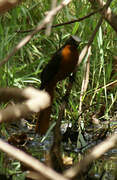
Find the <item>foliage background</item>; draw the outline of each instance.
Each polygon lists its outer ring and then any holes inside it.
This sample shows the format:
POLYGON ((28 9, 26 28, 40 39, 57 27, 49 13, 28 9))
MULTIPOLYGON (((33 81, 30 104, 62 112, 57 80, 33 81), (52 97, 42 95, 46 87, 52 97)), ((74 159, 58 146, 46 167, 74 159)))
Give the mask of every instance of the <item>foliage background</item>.
MULTIPOLYGON (((77 23, 62 26, 53 28, 49 37, 45 36, 45 31, 43 30, 34 36, 29 43, 25 46, 19 51, 9 60, 7 64, 0 69, 0 87, 16 87, 23 88, 21 87, 31 86, 39 88, 40 84, 40 74, 42 70, 45 65, 51 58, 53 54, 65 41, 70 34, 75 34, 82 38, 82 42, 80 46, 79 51, 81 51, 88 41, 100 17, 99 12, 89 18, 77 23)), ((92 44, 92 53, 90 61, 90 72, 88 88, 83 97, 83 111, 82 118, 86 122, 90 123, 92 115, 99 112, 103 104, 105 105, 105 109, 100 119, 104 118, 109 119, 116 109, 116 102, 117 96, 116 87, 108 90, 107 88, 101 89, 97 92, 95 92, 95 88, 101 87, 116 79, 117 75, 117 69, 112 75, 113 69, 113 62, 117 64, 113 56, 117 56, 117 37, 115 32, 106 21, 104 21, 100 28, 92 44)), ((15 8, 4 14, 0 18, 0 60, 2 60, 21 39, 26 36, 27 33, 16 32, 18 31, 29 30, 35 28, 37 24, 41 22, 45 16, 45 14, 51 9, 51 4, 49 0, 28 0, 15 8)), ((84 16, 93 11, 89 2, 85 0, 78 1, 74 0, 69 5, 60 11, 54 19, 53 24, 57 24, 79 18, 84 16)), ((74 123, 77 123, 78 119, 78 111, 80 95, 81 86, 83 77, 83 70, 85 59, 78 69, 76 79, 70 96, 69 103, 66 109, 65 113, 64 120, 74 123)), ((66 80, 58 84, 56 91, 56 99, 53 106, 53 116, 55 120, 58 116, 59 106, 61 103, 61 96, 63 96, 66 90, 66 85, 68 81, 66 80)), ((117 8, 117 4, 116 0, 111 3, 111 8, 116 14, 117 8)), ((62 1, 61 0, 58 1, 58 3, 62 1)))
MULTIPOLYGON (((0 69, 1 77, 0 83, 1 87, 11 86, 24 87, 30 85, 34 86, 39 88, 40 82, 40 73, 45 65, 50 59, 52 55, 64 42, 69 35, 74 34, 77 30, 77 35, 82 38, 82 43, 80 47, 80 51, 82 49, 89 39, 100 17, 98 13, 89 18, 77 23, 58 27, 52 29, 51 35, 47 37, 44 30, 35 35, 30 42, 17 53, 13 56, 5 66, 0 69)), ((102 86, 112 81, 111 73, 112 71, 113 56, 116 55, 117 40, 116 35, 112 28, 107 24, 104 20, 103 23, 93 42, 92 46, 92 50, 90 74, 90 80, 87 91, 85 96, 84 101, 86 100, 87 106, 89 106, 94 103, 96 104, 94 111, 99 110, 101 103, 106 103, 107 112, 110 111, 110 107, 116 95, 114 91, 107 93, 107 89, 100 90, 98 93, 94 94, 94 89, 102 86)), ((50 10, 51 6, 50 1, 43 1, 32 0, 30 1, 24 2, 19 6, 4 14, 0 18, 0 36, 1 40, 0 49, 0 59, 2 60, 10 51, 27 33, 17 33, 18 30, 27 30, 34 29, 35 26, 42 21, 46 13, 50 10)), ((57 14, 54 20, 53 24, 57 24, 75 19, 82 17, 92 11, 91 6, 88 2, 83 0, 79 2, 73 0, 70 4, 57 14)), ((74 112, 77 111, 81 86, 83 75, 83 67, 82 64, 78 70, 76 82, 72 91, 70 101, 70 105, 74 112)), ((65 83, 63 82, 59 87, 62 94, 65 92, 65 83)), ((116 1, 111 3, 111 7, 114 12, 116 12, 116 1)))

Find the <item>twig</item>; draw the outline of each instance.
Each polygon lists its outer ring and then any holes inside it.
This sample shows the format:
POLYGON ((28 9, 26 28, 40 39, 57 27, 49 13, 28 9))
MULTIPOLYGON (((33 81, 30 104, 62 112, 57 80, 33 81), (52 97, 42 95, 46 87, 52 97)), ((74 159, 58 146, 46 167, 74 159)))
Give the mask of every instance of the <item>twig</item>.
POLYGON ((24 163, 28 166, 35 170, 36 171, 40 173, 44 176, 51 179, 52 180, 68 180, 68 178, 66 178, 63 176, 59 174, 50 168, 40 162, 36 159, 30 156, 24 152, 16 148, 11 145, 10 145, 2 140, 1 138, 0 141, 0 149, 8 154, 14 158, 19 160, 20 161, 24 163))
POLYGON ((91 152, 78 163, 73 167, 69 169, 64 172, 65 177, 69 178, 73 180, 77 177, 78 178, 83 172, 84 174, 90 164, 95 160, 102 156, 103 154, 111 149, 116 146, 117 142, 117 134, 113 134, 112 136, 108 138, 104 141, 93 148, 91 152))
MULTIPOLYGON (((77 19, 70 21, 58 24, 53 25, 52 28, 54 28, 66 25, 73 24, 73 23, 82 21, 97 13, 101 11, 103 8, 101 8, 97 10, 92 12, 85 16, 78 19, 77 19)), ((31 32, 35 29, 31 29, 29 30, 21 30, 15 31, 18 33, 26 33, 31 32)), ((44 28, 41 29, 44 30, 45 30, 45 26, 44 28)))
POLYGON ((0 67, 6 63, 14 54, 26 44, 30 41, 32 37, 44 27, 50 22, 51 18, 53 18, 57 13, 58 12, 65 6, 69 4, 71 1, 72 0, 63 0, 61 4, 56 7, 56 8, 49 12, 42 22, 42 23, 37 26, 34 31, 21 40, 13 49, 7 56, 7 57, 0 62, 0 67))

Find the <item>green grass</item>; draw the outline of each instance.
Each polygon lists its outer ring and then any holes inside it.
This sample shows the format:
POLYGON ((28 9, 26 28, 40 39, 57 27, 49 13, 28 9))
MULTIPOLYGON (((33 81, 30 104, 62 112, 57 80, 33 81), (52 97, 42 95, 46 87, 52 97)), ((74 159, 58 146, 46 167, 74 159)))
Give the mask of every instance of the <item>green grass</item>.
MULTIPOLYGON (((44 30, 35 35, 28 44, 18 51, 0 70, 0 86, 3 87, 13 87, 13 86, 21 88, 28 86, 39 88, 40 84, 40 74, 42 70, 45 65, 51 58, 53 54, 65 41, 70 34, 75 34, 81 37, 82 41, 80 48, 80 52, 90 38, 92 33, 95 28, 100 17, 99 13, 87 19, 77 23, 59 27, 52 29, 51 35, 47 37, 44 30)), ((112 69, 113 55, 117 55, 117 38, 115 33, 111 27, 104 21, 92 44, 92 53, 90 61, 90 71, 88 88, 83 97, 83 113, 81 117, 85 122, 90 121, 90 115, 99 111, 102 104, 105 104, 106 108, 104 114, 105 118, 108 119, 115 108, 115 104, 117 99, 117 95, 116 88, 108 91, 107 88, 101 89, 97 92, 95 90, 107 84, 112 81, 111 76, 112 69)), ((50 1, 44 0, 34 0, 30 1, 24 2, 12 10, 0 16, 0 60, 2 60, 22 38, 26 36, 27 33, 17 33, 16 30, 26 30, 33 29, 42 21, 45 16, 45 12, 49 11, 50 7, 50 1)), ((66 107, 64 120, 69 122, 77 123, 79 115, 78 111, 79 105, 80 93, 83 76, 83 66, 85 62, 83 61, 78 70, 75 82, 72 89, 69 100, 69 105, 66 107)), ((54 24, 65 22, 84 16, 92 11, 89 3, 83 0, 78 2, 74 0, 68 7, 66 7, 60 12, 57 15, 54 19, 54 24)), ((63 82, 58 84, 58 89, 56 93, 56 97, 55 102, 53 106, 53 117, 57 119, 59 111, 59 107, 61 103, 61 96, 65 95, 66 88, 68 81, 66 80, 63 82)), ((116 7, 113 1, 112 8, 116 13, 116 7)), ((1 157, 1 164, 2 162, 2 155, 1 157)))

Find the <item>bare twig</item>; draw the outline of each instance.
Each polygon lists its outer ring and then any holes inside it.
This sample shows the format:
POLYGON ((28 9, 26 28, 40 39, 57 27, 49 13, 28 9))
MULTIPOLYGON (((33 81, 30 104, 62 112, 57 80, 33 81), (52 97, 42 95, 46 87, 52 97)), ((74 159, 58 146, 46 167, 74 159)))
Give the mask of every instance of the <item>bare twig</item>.
POLYGON ((65 177, 69 178, 73 180, 74 180, 76 176, 77 178, 83 173, 87 170, 88 167, 92 162, 100 157, 106 152, 113 148, 117 143, 117 134, 113 134, 112 136, 108 138, 104 141, 93 148, 91 152, 78 163, 73 167, 69 169, 64 172, 65 177))
POLYGON ((0 90, 0 98, 3 102, 7 100, 7 97, 9 101, 12 98, 19 100, 21 96, 22 101, 23 100, 25 99, 25 100, 23 104, 19 104, 11 106, 12 105, 7 106, 7 108, 3 110, 0 110, 0 123, 4 121, 9 121, 19 119, 23 117, 29 116, 29 113, 33 113, 36 112, 36 113, 45 108, 49 106, 50 102, 50 98, 48 94, 45 92, 39 91, 33 88, 27 88, 23 90, 19 90, 18 88, 11 88, 13 89, 7 88, 2 88, 4 89, 0 90), (6 97, 5 96, 5 95, 6 93, 6 97), (5 99, 3 98, 4 97, 5 97, 5 99), (16 91, 16 95, 15 93, 16 91), (2 94, 3 96, 2 98, 2 94), (19 94, 19 98, 18 96, 19 94))
POLYGON ((36 27, 34 31, 21 40, 13 49, 7 56, 7 57, 0 62, 0 67, 6 63, 14 54, 26 44, 30 41, 33 36, 43 28, 50 22, 51 18, 53 18, 64 6, 68 5, 71 1, 72 0, 63 0, 61 4, 56 7, 56 8, 49 12, 42 22, 43 23, 41 23, 36 27))
POLYGON ((5 152, 9 155, 16 159, 17 159, 22 162, 26 164, 26 165, 30 167, 36 171, 40 173, 44 176, 52 180, 68 180, 68 178, 66 178, 63 176, 59 174, 50 168, 40 162, 36 159, 30 156, 24 152, 16 148, 11 145, 10 145, 2 140, 1 138, 0 141, 0 149, 5 152))

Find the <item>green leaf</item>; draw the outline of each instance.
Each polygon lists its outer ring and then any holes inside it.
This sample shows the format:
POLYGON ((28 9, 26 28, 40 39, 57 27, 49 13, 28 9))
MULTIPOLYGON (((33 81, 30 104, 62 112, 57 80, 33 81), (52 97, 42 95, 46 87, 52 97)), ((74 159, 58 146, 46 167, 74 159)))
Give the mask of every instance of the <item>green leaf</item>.
POLYGON ((78 30, 79 24, 77 21, 74 26, 72 31, 72 35, 75 35, 76 34, 78 30))

